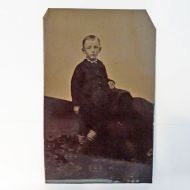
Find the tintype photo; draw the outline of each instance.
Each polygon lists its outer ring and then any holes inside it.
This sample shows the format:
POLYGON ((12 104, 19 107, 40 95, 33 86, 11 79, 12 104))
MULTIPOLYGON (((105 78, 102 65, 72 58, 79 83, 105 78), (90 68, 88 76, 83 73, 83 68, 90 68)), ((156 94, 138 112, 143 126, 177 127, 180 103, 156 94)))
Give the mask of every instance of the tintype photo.
POLYGON ((153 148, 153 138, 155 75, 155 58, 156 30, 150 18, 145 10, 109 10, 87 9, 48 9, 44 17, 44 121, 44 135, 45 175, 47 183, 152 183, 153 148))

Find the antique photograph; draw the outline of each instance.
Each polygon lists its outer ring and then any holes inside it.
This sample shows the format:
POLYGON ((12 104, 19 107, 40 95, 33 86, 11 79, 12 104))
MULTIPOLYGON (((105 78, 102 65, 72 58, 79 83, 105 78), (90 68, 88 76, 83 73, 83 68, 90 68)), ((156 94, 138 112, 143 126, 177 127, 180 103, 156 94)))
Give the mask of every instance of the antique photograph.
POLYGON ((52 9, 47 10, 44 18, 44 141, 45 173, 46 183, 152 183, 153 148, 155 89, 155 60, 156 38, 156 30, 146 10, 114 10, 92 9, 52 9))

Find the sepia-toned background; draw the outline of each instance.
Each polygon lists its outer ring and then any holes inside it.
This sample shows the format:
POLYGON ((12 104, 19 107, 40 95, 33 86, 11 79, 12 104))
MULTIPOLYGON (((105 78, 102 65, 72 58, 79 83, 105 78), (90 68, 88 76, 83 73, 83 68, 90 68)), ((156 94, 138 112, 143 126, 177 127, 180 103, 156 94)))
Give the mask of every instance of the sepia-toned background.
POLYGON ((115 80, 117 88, 128 90, 134 97, 142 97, 154 103, 155 68, 155 47, 156 31, 146 11, 142 10, 101 10, 67 9, 49 9, 44 17, 44 51, 45 57, 45 96, 54 97, 69 100, 71 100, 70 83, 73 72, 77 64, 81 62, 84 58, 81 48, 82 39, 87 35, 92 34, 97 35, 101 41, 102 50, 99 57, 106 66, 109 78, 115 80))

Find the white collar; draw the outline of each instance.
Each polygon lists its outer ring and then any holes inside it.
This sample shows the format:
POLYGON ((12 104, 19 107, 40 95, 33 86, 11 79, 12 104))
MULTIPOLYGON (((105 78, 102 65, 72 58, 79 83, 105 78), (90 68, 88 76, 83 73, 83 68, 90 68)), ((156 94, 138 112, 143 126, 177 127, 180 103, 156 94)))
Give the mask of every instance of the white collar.
POLYGON ((91 63, 97 63, 98 60, 97 59, 93 61, 87 58, 86 57, 87 61, 89 61, 91 63))

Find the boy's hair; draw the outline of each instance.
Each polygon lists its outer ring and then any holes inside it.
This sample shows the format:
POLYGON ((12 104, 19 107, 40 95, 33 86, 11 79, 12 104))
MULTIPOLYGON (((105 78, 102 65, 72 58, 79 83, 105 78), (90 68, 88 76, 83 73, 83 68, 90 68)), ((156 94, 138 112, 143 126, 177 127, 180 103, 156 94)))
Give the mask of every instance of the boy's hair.
POLYGON ((84 51, 84 45, 86 40, 93 39, 91 40, 97 39, 100 46, 100 40, 97 36, 93 35, 89 35, 85 37, 82 42, 82 48, 84 51))

